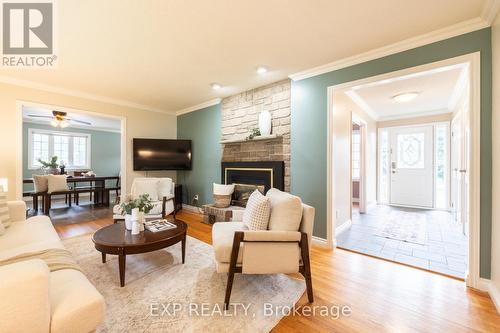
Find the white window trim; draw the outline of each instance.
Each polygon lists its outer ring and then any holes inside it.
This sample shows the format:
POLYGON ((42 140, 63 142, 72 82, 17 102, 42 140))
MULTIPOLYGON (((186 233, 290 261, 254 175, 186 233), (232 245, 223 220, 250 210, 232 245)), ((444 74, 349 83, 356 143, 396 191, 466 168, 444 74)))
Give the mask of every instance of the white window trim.
MULTIPOLYGON (((91 134, 87 133, 74 132, 60 131, 40 129, 32 128, 28 128, 28 170, 37 170, 41 167, 33 165, 33 134, 46 134, 50 135, 49 140, 49 157, 53 155, 53 144, 51 144, 54 135, 61 136, 69 136, 71 137, 76 136, 81 137, 85 137, 87 140, 86 158, 87 164, 82 166, 72 166, 71 168, 67 167, 66 170, 90 169, 92 164, 91 161, 91 134)), ((71 156, 73 149, 73 140, 70 140, 69 147, 69 153, 71 156)), ((67 163, 70 161, 64 161, 67 163)))

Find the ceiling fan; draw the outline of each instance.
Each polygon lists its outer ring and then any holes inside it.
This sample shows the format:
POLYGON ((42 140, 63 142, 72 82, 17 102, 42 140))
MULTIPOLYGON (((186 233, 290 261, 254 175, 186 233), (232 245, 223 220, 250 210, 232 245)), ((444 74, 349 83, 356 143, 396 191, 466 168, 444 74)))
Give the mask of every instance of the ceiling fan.
POLYGON ((93 125, 89 122, 75 119, 67 117, 67 112, 53 110, 52 112, 53 116, 39 115, 33 114, 29 114, 28 117, 35 118, 47 118, 52 120, 50 122, 53 127, 57 127, 64 128, 69 126, 69 122, 80 123, 80 124, 89 125, 93 125))

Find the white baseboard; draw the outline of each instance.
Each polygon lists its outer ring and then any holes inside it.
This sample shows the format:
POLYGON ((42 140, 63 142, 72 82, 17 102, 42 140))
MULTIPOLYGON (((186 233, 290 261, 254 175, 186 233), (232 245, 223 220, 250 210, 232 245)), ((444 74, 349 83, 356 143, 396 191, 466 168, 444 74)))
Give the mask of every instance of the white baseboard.
POLYGON ((498 313, 500 314, 500 291, 496 288, 495 284, 490 281, 489 280, 489 285, 488 292, 496 308, 498 313))
POLYGON ((352 220, 350 219, 348 220, 339 226, 335 228, 335 236, 337 237, 350 228, 352 224, 352 220))
POLYGON ((197 213, 201 213, 201 208, 199 207, 194 206, 186 204, 182 204, 182 209, 184 209, 188 211, 191 211, 197 213))
POLYGON ((489 292, 489 287, 491 283, 491 280, 482 278, 479 278, 478 283, 477 281, 477 286, 476 286, 478 290, 486 292, 489 292))
POLYGON ((312 245, 313 245, 324 248, 330 249, 331 247, 328 243, 327 239, 321 238, 316 236, 312 236, 312 245))

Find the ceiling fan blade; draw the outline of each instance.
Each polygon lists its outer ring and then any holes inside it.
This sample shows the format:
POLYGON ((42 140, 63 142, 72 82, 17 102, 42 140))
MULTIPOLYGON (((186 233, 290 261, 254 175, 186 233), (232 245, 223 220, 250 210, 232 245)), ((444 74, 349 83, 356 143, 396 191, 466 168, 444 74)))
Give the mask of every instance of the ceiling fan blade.
POLYGON ((67 120, 78 123, 82 124, 89 125, 89 126, 93 124, 90 122, 80 120, 74 119, 67 119, 67 120))
POLYGON ((35 118, 44 118, 53 119, 53 117, 52 116, 48 116, 40 115, 39 115, 30 114, 26 116, 30 117, 35 118))

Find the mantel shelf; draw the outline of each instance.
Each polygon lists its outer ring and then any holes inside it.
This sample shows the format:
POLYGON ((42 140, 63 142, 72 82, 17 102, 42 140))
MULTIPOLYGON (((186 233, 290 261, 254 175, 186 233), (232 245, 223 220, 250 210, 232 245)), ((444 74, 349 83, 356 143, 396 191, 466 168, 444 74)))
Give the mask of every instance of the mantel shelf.
POLYGON ((220 141, 220 144, 230 144, 243 143, 257 141, 264 141, 277 140, 282 138, 282 135, 272 134, 271 135, 265 136, 257 136, 250 140, 245 138, 239 139, 228 140, 224 140, 220 141))

